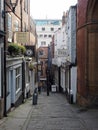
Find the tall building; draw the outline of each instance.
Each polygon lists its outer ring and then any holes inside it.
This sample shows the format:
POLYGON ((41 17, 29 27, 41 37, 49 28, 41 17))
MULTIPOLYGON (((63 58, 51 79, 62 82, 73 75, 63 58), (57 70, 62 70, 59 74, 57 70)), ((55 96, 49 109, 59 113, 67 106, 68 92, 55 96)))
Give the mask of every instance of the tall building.
POLYGON ((62 22, 61 20, 53 19, 35 19, 36 27, 37 38, 37 42, 38 52, 37 50, 38 54, 38 61, 39 61, 41 65, 41 69, 39 70, 40 72, 40 81, 44 81, 42 82, 46 81, 46 71, 48 60, 48 54, 49 56, 48 51, 48 46, 51 44, 53 35, 54 35, 54 32, 61 28, 62 22))
POLYGON ((55 20, 41 19, 43 20, 36 19, 35 21, 36 25, 36 29, 38 38, 38 42, 37 45, 38 43, 38 48, 41 47, 48 47, 48 46, 51 42, 52 41, 52 37, 54 34, 54 32, 61 28, 61 20, 55 20))

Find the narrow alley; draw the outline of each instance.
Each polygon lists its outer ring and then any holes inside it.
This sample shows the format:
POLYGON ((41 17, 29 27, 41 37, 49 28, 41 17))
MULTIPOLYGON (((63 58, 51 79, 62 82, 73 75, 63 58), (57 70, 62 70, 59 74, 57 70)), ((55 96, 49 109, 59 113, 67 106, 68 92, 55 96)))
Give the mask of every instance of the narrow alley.
POLYGON ((98 130, 98 109, 85 109, 73 104, 69 104, 67 100, 65 95, 58 93, 51 93, 49 94, 51 95, 47 96, 46 92, 42 92, 42 93, 38 95, 38 101, 37 105, 32 105, 32 97, 28 99, 27 100, 24 104, 21 105, 13 111, 8 114, 8 117, 4 118, 0 121, 0 130, 98 130))

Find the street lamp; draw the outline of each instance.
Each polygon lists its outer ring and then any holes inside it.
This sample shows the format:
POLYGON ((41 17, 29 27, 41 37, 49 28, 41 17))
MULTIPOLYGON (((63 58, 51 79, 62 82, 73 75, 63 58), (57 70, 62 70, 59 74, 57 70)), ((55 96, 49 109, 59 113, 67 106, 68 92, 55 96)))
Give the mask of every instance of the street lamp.
POLYGON ((49 72, 48 67, 46 71, 47 75, 47 96, 49 96, 49 90, 50 86, 49 79, 49 72))
POLYGON ((12 8, 12 12, 15 12, 15 9, 18 3, 18 0, 10 0, 10 4, 12 8))

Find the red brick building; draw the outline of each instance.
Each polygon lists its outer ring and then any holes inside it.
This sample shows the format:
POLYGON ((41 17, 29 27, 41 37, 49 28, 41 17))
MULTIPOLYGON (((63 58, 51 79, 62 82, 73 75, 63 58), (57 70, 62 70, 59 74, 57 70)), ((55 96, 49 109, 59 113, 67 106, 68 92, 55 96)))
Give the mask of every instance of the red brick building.
POLYGON ((77 92, 78 90, 77 95, 78 103, 82 104, 83 105, 90 106, 94 105, 98 105, 98 53, 97 55, 98 51, 98 1, 96 0, 78 0, 77 9, 77 62, 78 72, 78 76, 77 87, 78 85, 77 92))
POLYGON ((40 81, 46 81, 46 71, 48 58, 48 47, 39 47, 37 51, 38 53, 38 61, 39 61, 41 65, 41 68, 40 73, 41 71, 40 76, 40 81))

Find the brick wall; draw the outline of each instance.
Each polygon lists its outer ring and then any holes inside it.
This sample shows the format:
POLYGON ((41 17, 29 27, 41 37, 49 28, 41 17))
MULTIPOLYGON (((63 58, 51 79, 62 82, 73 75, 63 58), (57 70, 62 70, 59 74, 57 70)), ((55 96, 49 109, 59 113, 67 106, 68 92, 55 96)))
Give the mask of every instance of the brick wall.
POLYGON ((41 47, 38 49, 38 53, 40 54, 39 51, 43 51, 43 55, 40 55, 38 56, 38 60, 42 63, 41 67, 42 65, 42 73, 40 77, 42 78, 46 78, 46 70, 47 66, 48 54, 48 47, 41 47))
POLYGON ((94 102, 96 98, 97 100, 98 94, 98 75, 98 71, 97 67, 98 63, 97 64, 98 55, 97 57, 98 48, 97 44, 98 38, 97 34, 98 32, 98 24, 95 22, 98 21, 98 15, 97 17, 98 11, 98 4, 97 0, 78 0, 77 13, 77 67, 78 73, 77 90, 78 90, 77 95, 78 102, 83 105, 94 105, 93 103, 97 104, 94 102))
POLYGON ((78 0, 77 9, 77 28, 79 28, 85 24, 86 20, 86 16, 87 4, 88 0, 78 0))

